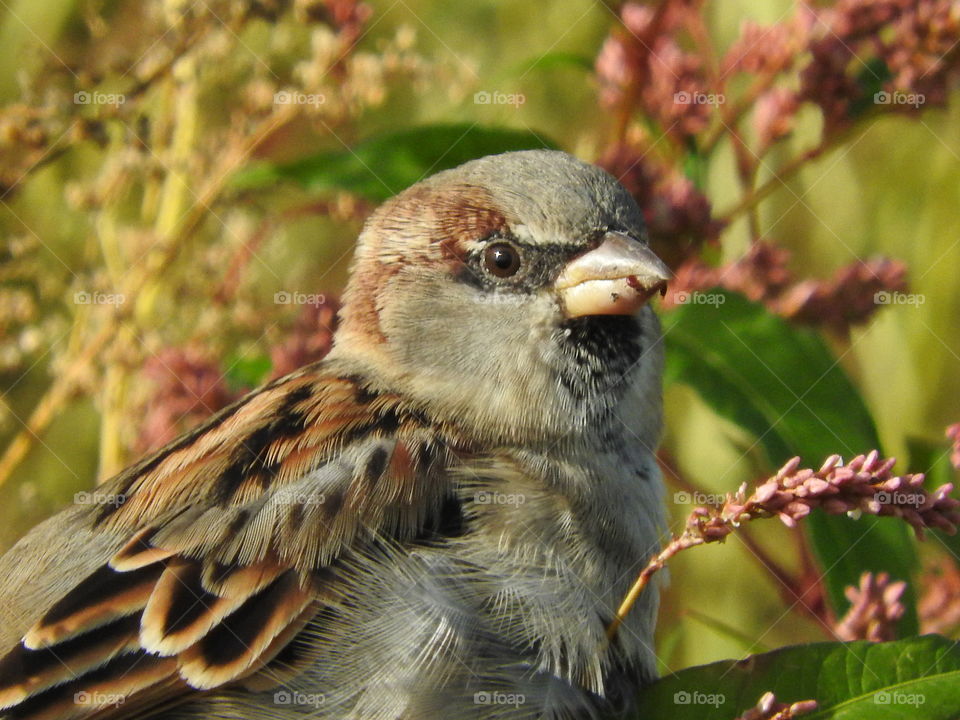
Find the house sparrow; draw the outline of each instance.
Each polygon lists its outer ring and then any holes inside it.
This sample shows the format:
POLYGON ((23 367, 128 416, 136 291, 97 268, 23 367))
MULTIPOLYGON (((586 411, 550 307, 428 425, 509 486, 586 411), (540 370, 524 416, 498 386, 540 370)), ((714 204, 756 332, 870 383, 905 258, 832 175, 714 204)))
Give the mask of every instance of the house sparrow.
POLYGON ((647 298, 664 288, 670 271, 646 246, 638 207, 625 189, 602 170, 555 151, 524 151, 482 158, 418 183, 384 204, 368 221, 360 237, 333 348, 328 356, 250 394, 90 493, 91 503, 74 506, 37 527, 1 559, 0 705, 10 718, 342 718, 378 720, 598 717, 625 711, 640 684, 656 676, 652 643, 658 595, 649 588, 610 644, 604 632, 641 563, 658 549, 664 519, 661 481, 654 454, 661 426, 661 335, 647 298))

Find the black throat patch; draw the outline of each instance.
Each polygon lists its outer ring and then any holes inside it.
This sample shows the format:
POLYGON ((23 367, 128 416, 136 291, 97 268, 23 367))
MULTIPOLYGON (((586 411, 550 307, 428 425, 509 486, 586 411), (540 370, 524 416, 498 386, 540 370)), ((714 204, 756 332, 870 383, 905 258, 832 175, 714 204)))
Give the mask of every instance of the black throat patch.
MULTIPOLYGON (((639 322, 633 316, 607 315, 575 318, 566 321, 560 325, 558 343, 565 361, 556 370, 558 380, 576 400, 590 401, 610 392, 615 396, 626 377, 641 359, 644 351, 644 340, 639 322)), ((600 405, 613 405, 616 397, 611 397, 609 402, 600 405)))

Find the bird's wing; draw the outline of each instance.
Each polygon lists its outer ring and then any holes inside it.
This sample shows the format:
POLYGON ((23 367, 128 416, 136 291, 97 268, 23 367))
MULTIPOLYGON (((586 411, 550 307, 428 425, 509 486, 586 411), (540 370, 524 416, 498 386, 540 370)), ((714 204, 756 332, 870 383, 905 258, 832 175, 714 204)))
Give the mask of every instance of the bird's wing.
MULTIPOLYGON (((303 369, 250 395, 91 493, 89 507, 68 509, 69 517, 44 529, 60 553, 100 552, 99 558, 44 560, 36 614, 18 618, 22 640, 0 660, 0 707, 15 718, 133 717, 142 706, 164 702, 171 696, 240 682, 266 688, 290 662, 277 655, 325 603, 325 589, 337 574, 337 564, 384 538, 400 541, 414 537, 434 518, 450 490, 442 470, 449 448, 436 444, 437 430, 392 395, 369 390, 356 378, 333 373, 323 363, 303 369), (75 526, 83 544, 63 543, 62 536, 75 526), (63 568, 73 576, 53 578, 63 568)), ((27 536, 25 544, 35 548, 47 538, 27 536)))

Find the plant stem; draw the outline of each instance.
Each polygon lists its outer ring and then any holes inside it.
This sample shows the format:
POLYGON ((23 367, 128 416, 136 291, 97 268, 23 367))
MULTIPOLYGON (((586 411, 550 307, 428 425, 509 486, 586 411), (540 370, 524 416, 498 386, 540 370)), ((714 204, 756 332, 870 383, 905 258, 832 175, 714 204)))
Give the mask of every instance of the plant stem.
POLYGON ((717 217, 718 222, 727 224, 743 213, 749 211, 800 171, 806 164, 818 158, 841 144, 847 144, 854 135, 861 136, 865 131, 865 125, 861 124, 853 128, 837 133, 822 138, 818 144, 806 150, 783 165, 770 179, 746 194, 731 208, 717 217))
POLYGON ((14 470, 24 459, 35 442, 47 428, 76 390, 80 379, 94 359, 104 348, 113 335, 111 327, 106 327, 88 342, 82 353, 73 360, 63 374, 57 377, 35 407, 24 427, 13 439, 0 457, 0 487, 8 479, 14 470))

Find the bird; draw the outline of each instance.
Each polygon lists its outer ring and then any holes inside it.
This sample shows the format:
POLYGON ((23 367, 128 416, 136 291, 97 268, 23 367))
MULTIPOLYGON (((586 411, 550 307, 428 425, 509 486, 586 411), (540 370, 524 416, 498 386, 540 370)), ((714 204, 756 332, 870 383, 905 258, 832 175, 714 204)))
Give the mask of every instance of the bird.
POLYGON ((635 710, 637 690, 657 676, 654 640, 659 588, 648 587, 611 641, 605 633, 634 577, 665 537, 664 491, 655 453, 662 427, 662 332, 650 299, 665 290, 671 271, 648 246, 641 211, 627 190, 606 171, 558 150, 526 150, 486 156, 430 176, 392 197, 371 214, 359 235, 331 351, 323 358, 259 388, 112 478, 28 533, 0 559, 0 716, 8 718, 328 719, 377 720, 618 717, 635 710))

